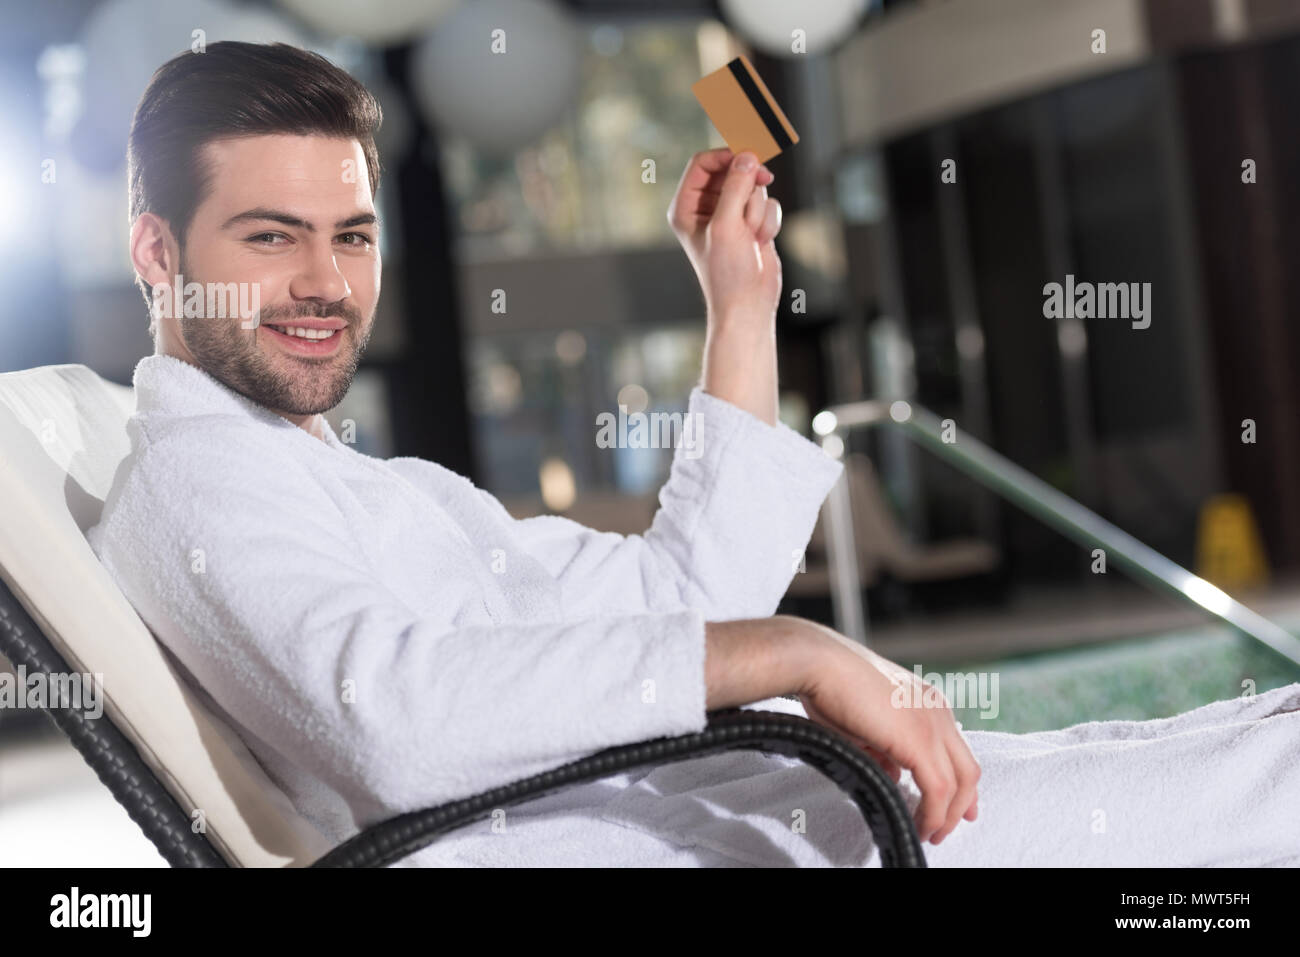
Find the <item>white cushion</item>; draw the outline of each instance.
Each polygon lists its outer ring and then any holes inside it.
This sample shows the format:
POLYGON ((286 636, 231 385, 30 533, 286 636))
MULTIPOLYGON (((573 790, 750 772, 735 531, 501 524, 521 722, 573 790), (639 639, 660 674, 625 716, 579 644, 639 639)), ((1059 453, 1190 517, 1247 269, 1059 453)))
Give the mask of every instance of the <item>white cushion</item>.
POLYGON ((161 648, 89 547, 83 533, 97 522, 116 472, 130 450, 125 423, 135 404, 133 389, 107 382, 83 365, 58 365, 0 375, 0 576, 75 672, 103 675, 105 711, 187 813, 202 809, 207 838, 233 866, 304 866, 327 852, 332 844, 296 811, 229 726, 201 704, 179 678, 161 648))

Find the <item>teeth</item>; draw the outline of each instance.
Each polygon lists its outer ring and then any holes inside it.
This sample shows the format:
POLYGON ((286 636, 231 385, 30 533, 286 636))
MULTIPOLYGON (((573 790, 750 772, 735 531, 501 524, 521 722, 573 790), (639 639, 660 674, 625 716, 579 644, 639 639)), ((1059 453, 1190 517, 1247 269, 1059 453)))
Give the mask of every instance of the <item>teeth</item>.
POLYGON ((322 330, 308 329, 297 327, 278 327, 277 325, 276 329, 287 335, 313 340, 317 340, 326 339, 334 335, 337 330, 322 330))

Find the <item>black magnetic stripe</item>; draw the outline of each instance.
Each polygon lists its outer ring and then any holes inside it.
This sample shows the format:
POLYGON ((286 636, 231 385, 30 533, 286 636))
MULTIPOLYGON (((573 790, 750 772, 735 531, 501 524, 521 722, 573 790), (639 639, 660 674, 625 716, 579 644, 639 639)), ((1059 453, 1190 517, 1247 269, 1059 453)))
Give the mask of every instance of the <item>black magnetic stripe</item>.
POLYGON ((728 64, 729 69, 772 137, 783 150, 792 147, 792 142, 784 127, 779 121, 771 107, 738 56, 728 64))

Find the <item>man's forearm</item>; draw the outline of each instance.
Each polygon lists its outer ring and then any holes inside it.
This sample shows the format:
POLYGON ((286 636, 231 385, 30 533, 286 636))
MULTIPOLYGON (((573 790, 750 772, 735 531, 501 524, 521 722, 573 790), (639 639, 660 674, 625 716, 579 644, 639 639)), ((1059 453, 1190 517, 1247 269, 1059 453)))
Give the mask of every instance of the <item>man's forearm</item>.
POLYGON ((809 673, 812 642, 800 619, 789 616, 778 615, 773 617, 722 622, 707 622, 705 626, 706 646, 705 668, 706 688, 706 709, 711 710, 734 707, 779 696, 803 692, 809 673))
POLYGON ((701 387, 707 393, 730 403, 752 414, 769 425, 775 425, 777 420, 777 362, 774 320, 756 322, 748 316, 710 315, 706 337, 701 387))

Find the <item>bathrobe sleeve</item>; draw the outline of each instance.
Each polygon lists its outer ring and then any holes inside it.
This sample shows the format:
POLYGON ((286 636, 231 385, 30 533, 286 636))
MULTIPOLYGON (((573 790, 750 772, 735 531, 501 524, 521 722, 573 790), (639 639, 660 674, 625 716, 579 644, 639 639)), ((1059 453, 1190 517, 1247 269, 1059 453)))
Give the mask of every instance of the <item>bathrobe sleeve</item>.
POLYGON ((604 747, 702 730, 706 722, 704 619, 694 610, 613 615, 581 622, 460 627, 418 616, 375 577, 331 499, 301 461, 250 429, 205 419, 202 438, 146 444, 95 535, 96 553, 150 628, 234 722, 330 786, 351 803, 361 823, 459 798, 550 769, 604 747))
POLYGON ((517 541, 560 582, 566 617, 581 617, 614 609, 649 612, 691 607, 700 610, 708 621, 763 617, 774 614, 798 567, 821 506, 844 467, 782 422, 772 427, 745 411, 696 387, 689 396, 688 413, 699 418, 696 448, 693 452, 679 444, 651 526, 642 536, 594 531, 562 516, 540 516, 512 521, 517 541))

